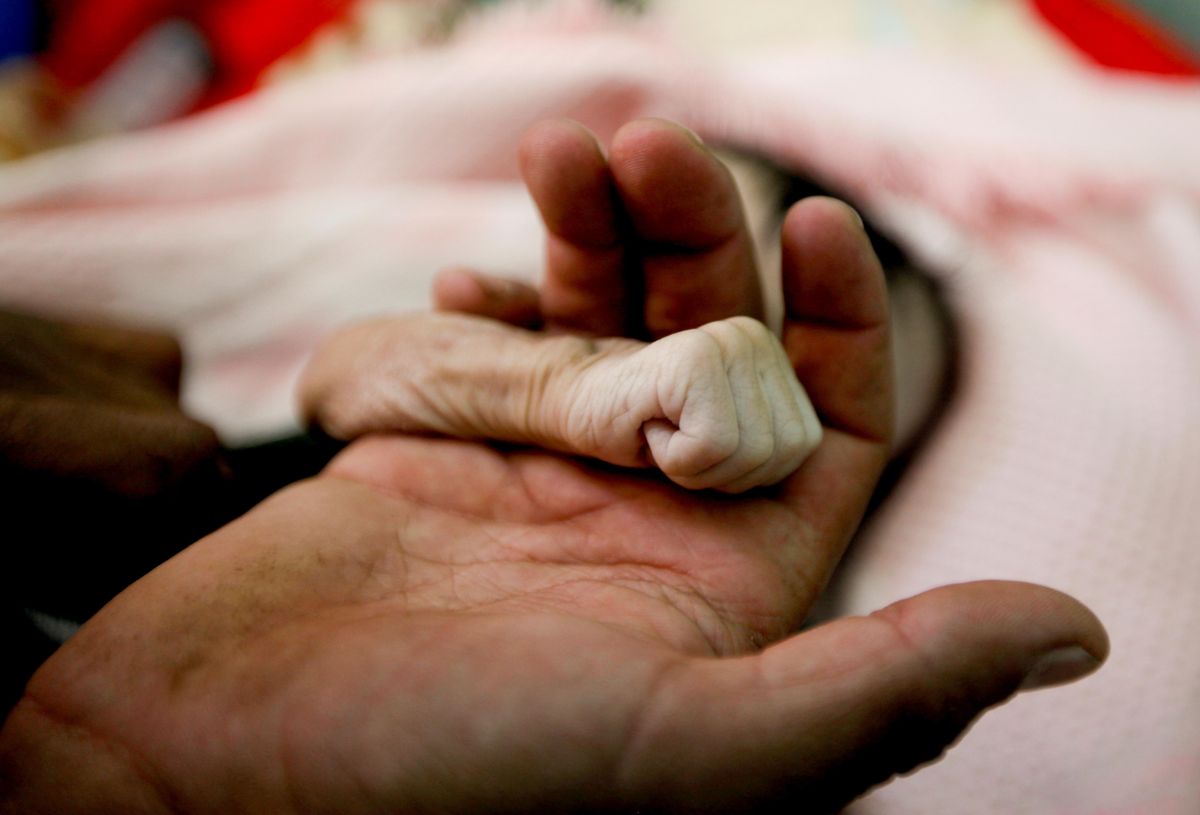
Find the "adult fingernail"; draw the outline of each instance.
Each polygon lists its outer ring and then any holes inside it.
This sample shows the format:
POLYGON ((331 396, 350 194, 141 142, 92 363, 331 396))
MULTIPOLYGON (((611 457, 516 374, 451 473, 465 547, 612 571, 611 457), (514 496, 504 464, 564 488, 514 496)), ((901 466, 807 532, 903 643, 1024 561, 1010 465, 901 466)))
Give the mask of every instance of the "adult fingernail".
POLYGON ((1069 646, 1054 650, 1040 657, 1028 671, 1019 688, 1023 691, 1052 687, 1077 680, 1095 671, 1102 664, 1100 660, 1080 646, 1069 646))
POLYGON ((479 276, 475 279, 485 293, 490 299, 507 301, 517 296, 521 290, 520 285, 515 282, 504 278, 479 276))
POLYGON ((703 140, 696 132, 689 128, 680 124, 676 123, 676 126, 698 146, 703 148, 705 145, 703 140))

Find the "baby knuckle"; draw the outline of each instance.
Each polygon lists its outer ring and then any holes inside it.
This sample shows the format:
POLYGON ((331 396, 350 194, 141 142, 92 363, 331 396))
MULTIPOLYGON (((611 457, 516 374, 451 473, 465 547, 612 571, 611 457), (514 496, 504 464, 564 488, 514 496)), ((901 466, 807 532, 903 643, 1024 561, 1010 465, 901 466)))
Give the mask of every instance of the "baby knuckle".
POLYGON ((734 348, 743 348, 760 347, 773 341, 774 336, 768 327, 759 320, 746 316, 736 316, 707 325, 705 329, 710 329, 714 335, 720 337, 723 342, 734 348))
POLYGON ((692 366, 698 366, 702 371, 715 363, 719 364, 721 359, 720 347, 713 336, 701 329, 692 329, 676 335, 679 350, 675 356, 675 362, 684 362, 692 366))
POLYGON ((757 467, 769 461, 775 454, 777 447, 777 441, 773 432, 755 432, 744 437, 739 453, 749 467, 757 467))
POLYGON ((687 439, 688 443, 675 445, 663 463, 662 470, 669 475, 694 477, 721 463, 730 457, 738 446, 736 437, 730 438, 725 434, 700 438, 687 439))
POLYGON ((705 436, 699 446, 703 452, 703 457, 712 464, 720 463, 735 454, 739 447, 739 436, 736 426, 729 426, 716 428, 705 436))
POLYGON ((804 458, 812 451, 813 443, 801 422, 797 421, 786 424, 777 434, 777 448, 779 457, 784 460, 795 460, 804 458))

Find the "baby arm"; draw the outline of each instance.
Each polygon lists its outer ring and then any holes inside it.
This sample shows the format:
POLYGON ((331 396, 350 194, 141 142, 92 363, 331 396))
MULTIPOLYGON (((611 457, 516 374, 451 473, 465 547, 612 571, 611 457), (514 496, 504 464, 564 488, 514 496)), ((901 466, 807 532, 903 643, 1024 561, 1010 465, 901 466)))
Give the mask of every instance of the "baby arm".
POLYGON ((629 467, 655 466, 681 487, 737 492, 778 482, 796 470, 821 439, 820 424, 777 339, 760 322, 739 316, 671 335, 650 344, 628 339, 599 339, 535 333, 485 319, 454 314, 431 314, 366 323, 341 333, 323 347, 301 377, 300 398, 305 415, 335 437, 352 438, 375 431, 428 432, 533 444, 629 467))

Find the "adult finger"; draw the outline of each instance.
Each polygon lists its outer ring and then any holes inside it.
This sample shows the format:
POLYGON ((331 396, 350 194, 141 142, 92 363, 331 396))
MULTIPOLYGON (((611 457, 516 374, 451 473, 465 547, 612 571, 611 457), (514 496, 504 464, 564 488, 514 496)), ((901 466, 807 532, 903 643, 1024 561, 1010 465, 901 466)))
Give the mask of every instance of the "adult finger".
POLYGON ((733 177, 725 166, 686 129, 664 120, 644 119, 625 124, 613 138, 609 161, 618 192, 639 250, 644 292, 643 318, 648 336, 654 338, 737 315, 762 318, 762 297, 752 241, 733 177))
POLYGON ((813 197, 797 203, 786 216, 781 236, 785 313, 783 342, 825 425, 869 441, 887 442, 892 431, 892 363, 887 338, 888 308, 885 279, 857 213, 836 199, 813 197))
POLYGON ((52 396, 0 395, 0 487, 7 498, 11 528, 36 530, 43 545, 10 547, 0 582, 12 601, 71 619, 86 619, 120 590, 182 548, 221 525, 245 508, 212 430, 176 412, 130 409, 124 406, 52 396))
POLYGON ((882 269, 856 213, 840 201, 817 197, 798 202, 787 214, 782 229, 782 273, 785 307, 782 343, 824 427, 822 444, 785 485, 784 499, 807 521, 823 549, 810 555, 822 571, 831 571, 863 513, 878 476, 887 459, 892 434, 894 390, 888 323, 887 289, 882 269))
POLYGON ((64 332, 69 339, 94 354, 104 357, 115 366, 134 370, 149 377, 170 393, 177 396, 180 388, 183 366, 183 350, 178 340, 167 334, 156 331, 96 324, 64 324, 64 332))
POLYGON ((638 804, 694 811, 777 811, 834 812, 873 786, 938 758, 984 712, 1022 690, 1041 688, 1077 679, 1096 669, 1108 654, 1108 639, 1096 616, 1075 600, 1045 587, 1009 582, 987 582, 944 587, 901 602, 869 616, 837 621, 784 641, 754 656, 690 664, 669 678, 649 703, 626 761, 625 781, 638 804))
POLYGON ((441 311, 452 311, 493 319, 523 328, 537 328, 542 322, 539 294, 536 289, 520 281, 489 275, 464 267, 452 267, 440 271, 434 280, 432 292, 435 308, 441 311))
POLYGON ((74 323, 0 310, 0 347, 3 351, 4 380, 7 389, 35 393, 59 393, 149 409, 170 407, 176 403, 183 362, 181 346, 171 336, 157 332, 111 326, 74 323))
POLYGON ((568 119, 542 121, 527 131, 518 150, 521 173, 548 231, 545 276, 540 297, 543 314, 549 327, 604 336, 626 336, 637 328, 631 324, 630 294, 637 284, 630 279, 622 217, 609 167, 597 140, 585 127, 568 119))
POLYGON ((130 409, 123 406, 53 396, 0 394, 0 456, 14 471, 100 485, 113 494, 134 498, 151 496, 169 491, 193 472, 217 460, 220 452, 219 438, 211 428, 176 411, 130 409))

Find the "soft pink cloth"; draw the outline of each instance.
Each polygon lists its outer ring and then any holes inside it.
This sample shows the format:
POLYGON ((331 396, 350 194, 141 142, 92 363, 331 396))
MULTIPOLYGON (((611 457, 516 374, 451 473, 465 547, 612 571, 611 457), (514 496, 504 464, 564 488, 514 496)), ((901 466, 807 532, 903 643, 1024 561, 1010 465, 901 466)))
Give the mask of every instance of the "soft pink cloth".
POLYGON ((526 125, 548 115, 574 115, 605 135, 630 116, 655 113, 683 120, 712 141, 730 141, 806 170, 851 193, 947 284, 963 333, 963 378, 949 414, 897 491, 865 532, 841 587, 846 612, 864 612, 938 584, 980 578, 1022 578, 1065 589, 1093 607, 1110 627, 1114 656, 1098 676, 1070 688, 1026 696, 988 716, 942 764, 885 788, 854 807, 857 813, 1194 815, 1200 806, 1200 392, 1200 87, 1065 74, 1024 76, 894 56, 776 53, 733 62, 706 62, 681 53, 660 33, 574 6, 569 12, 506 16, 447 50, 422 53, 271 92, 168 128, 50 154, 0 170, 0 297, 14 305, 61 313, 90 313, 163 324, 180 331, 195 354, 188 403, 232 436, 251 436, 286 426, 294 374, 320 335, 356 315, 425 307, 428 280, 439 265, 458 262, 533 277, 541 261, 539 224, 515 177, 514 146, 526 125))

